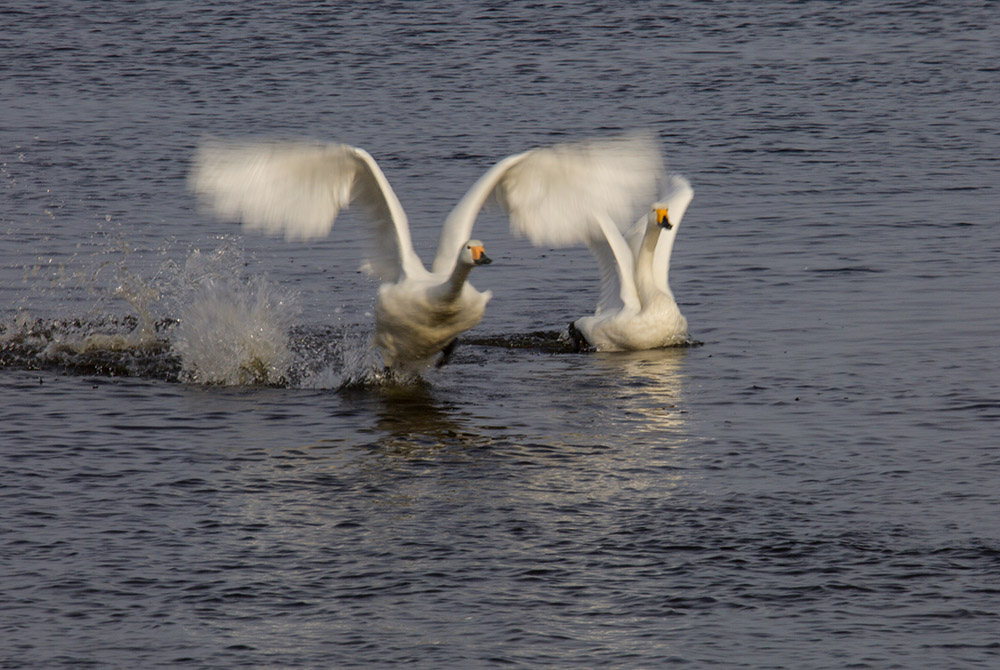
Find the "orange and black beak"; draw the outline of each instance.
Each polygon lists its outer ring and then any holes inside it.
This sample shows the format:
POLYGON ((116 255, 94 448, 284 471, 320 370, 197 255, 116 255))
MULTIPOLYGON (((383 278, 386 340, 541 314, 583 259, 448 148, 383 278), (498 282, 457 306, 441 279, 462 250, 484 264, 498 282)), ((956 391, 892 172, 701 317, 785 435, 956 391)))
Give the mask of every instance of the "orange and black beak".
POLYGON ((473 261, 475 265, 487 265, 493 262, 486 254, 483 246, 472 246, 470 248, 472 255, 473 261))
POLYGON ((672 229, 672 225, 669 220, 668 214, 668 210, 665 208, 657 208, 655 210, 656 220, 658 225, 667 230, 672 229))

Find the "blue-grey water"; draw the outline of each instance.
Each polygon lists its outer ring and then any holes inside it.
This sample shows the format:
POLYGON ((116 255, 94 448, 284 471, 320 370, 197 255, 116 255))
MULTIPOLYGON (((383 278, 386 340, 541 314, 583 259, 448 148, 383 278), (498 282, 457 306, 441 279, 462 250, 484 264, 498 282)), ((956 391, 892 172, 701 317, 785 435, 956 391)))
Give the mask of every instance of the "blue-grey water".
POLYGON ((498 667, 993 668, 1000 666, 1000 68, 1000 15, 995 2, 601 3, 251 3, 209 2, 43 2, 4 10, 0 36, 0 668, 189 668, 498 667), (529 147, 641 128, 655 132, 671 168, 687 175, 697 192, 678 235, 669 279, 698 346, 632 354, 571 354, 548 336, 594 308, 598 270, 585 249, 538 249, 511 237, 498 210, 483 215, 476 229, 495 262, 472 279, 495 294, 485 318, 445 366, 411 385, 381 384, 367 373, 375 283, 359 271, 367 242, 364 219, 345 216, 328 239, 307 244, 248 234, 199 212, 185 182, 194 149, 210 137, 315 138, 361 145, 378 159, 408 212, 418 253, 430 258, 440 222, 468 186, 497 160, 529 147))

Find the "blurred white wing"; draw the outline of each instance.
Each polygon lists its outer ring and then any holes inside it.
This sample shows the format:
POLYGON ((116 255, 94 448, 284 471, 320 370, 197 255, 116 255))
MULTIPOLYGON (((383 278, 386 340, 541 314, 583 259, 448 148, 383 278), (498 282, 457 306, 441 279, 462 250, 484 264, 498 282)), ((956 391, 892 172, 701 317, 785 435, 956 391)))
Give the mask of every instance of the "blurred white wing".
POLYGON ((660 156, 652 137, 642 134, 607 140, 561 145, 535 150, 510 169, 498 189, 498 196, 508 213, 515 233, 529 238, 533 243, 560 246, 577 244, 601 236, 599 221, 603 216, 622 227, 631 221, 640 207, 645 208, 654 196, 663 171, 660 156))
POLYGON ((645 207, 652 199, 662 172, 660 156, 652 137, 645 134, 635 134, 614 139, 565 144, 536 149, 504 158, 478 180, 449 215, 443 227, 433 267, 434 272, 446 271, 453 265, 462 244, 470 238, 476 217, 487 199, 494 193, 510 218, 512 232, 527 237, 536 245, 568 246, 602 239, 603 235, 594 217, 604 216, 616 222, 631 220, 638 206, 645 207))
POLYGON ((595 221, 601 231, 601 236, 589 239, 587 244, 598 263, 601 275, 600 294, 595 314, 599 314, 606 311, 618 311, 623 308, 638 311, 641 306, 635 281, 634 258, 628 243, 614 223, 605 216, 598 216, 595 221))
POLYGON ((637 258, 647 226, 647 214, 641 216, 623 233, 632 253, 632 258, 637 258))
POLYGON ((364 150, 340 144, 279 143, 275 142, 231 143, 214 142, 201 147, 196 155, 189 180, 190 187, 219 218, 242 221, 245 228, 283 234, 286 239, 313 239, 328 235, 341 209, 356 201, 362 205, 375 225, 373 232, 374 252, 370 262, 372 270, 384 281, 396 281, 402 272, 408 275, 426 272, 413 251, 405 212, 374 159, 364 150))
POLYGON ((619 311, 624 305, 621 299, 621 286, 619 276, 619 267, 612 250, 606 239, 602 238, 595 238, 588 242, 588 247, 597 261, 600 273, 600 292, 595 314, 600 314, 606 311, 619 311))
POLYGON ((449 272, 453 268, 463 244, 471 238, 471 233, 478 214, 486 201, 512 167, 529 155, 531 151, 510 156, 500 161, 478 179, 449 214, 444 223, 439 237, 439 241, 432 267, 432 272, 437 273, 449 272))

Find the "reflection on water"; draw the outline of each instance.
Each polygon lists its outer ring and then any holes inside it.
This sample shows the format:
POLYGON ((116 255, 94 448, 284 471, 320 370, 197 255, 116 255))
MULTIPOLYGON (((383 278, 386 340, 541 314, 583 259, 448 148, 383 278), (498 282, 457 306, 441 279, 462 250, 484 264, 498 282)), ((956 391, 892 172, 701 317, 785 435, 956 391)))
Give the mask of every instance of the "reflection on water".
MULTIPOLYGON (((457 387, 461 396, 453 396, 453 386, 425 384, 340 390, 339 397, 365 414, 377 416, 375 423, 359 432, 374 438, 357 447, 362 453, 360 471, 381 505, 389 506, 400 516, 415 514, 432 500, 458 506, 477 504, 485 489, 493 491, 491 505, 512 505, 503 482, 518 480, 516 504, 534 506, 552 516, 545 523, 571 522, 578 510, 613 499, 630 491, 649 491, 661 496, 669 495, 688 475, 686 416, 682 402, 687 348, 628 353, 602 354, 548 354, 518 350, 515 355, 524 358, 521 365, 493 371, 500 377, 473 379, 463 363, 456 364, 448 379, 462 380, 457 387), (544 426, 544 440, 534 433, 537 426, 544 426)), ((490 345, 477 351, 471 362, 490 368, 491 358, 509 356, 513 351, 490 345)))
POLYGON ((592 355, 595 369, 601 374, 615 379, 613 406, 616 410, 609 414, 629 427, 629 433, 635 438, 640 435, 646 438, 658 438, 664 441, 676 440, 676 434, 684 428, 685 420, 683 405, 683 389, 685 381, 684 362, 690 350, 686 347, 672 347, 661 349, 633 352, 597 353, 592 355))
POLYGON ((376 437, 363 445, 385 455, 403 458, 424 457, 445 449, 479 449, 486 446, 524 448, 532 443, 531 435, 516 432, 522 419, 530 424, 562 427, 561 439, 544 447, 569 451, 581 447, 617 444, 623 436, 659 447, 678 444, 685 425, 685 411, 682 407, 686 348, 607 354, 578 354, 525 350, 520 336, 513 336, 510 348, 492 341, 488 346, 466 348, 467 363, 452 364, 433 381, 419 379, 398 383, 343 385, 338 390, 339 398, 359 411, 378 417, 374 424, 360 433, 376 437), (495 364, 496 359, 513 357, 523 359, 520 366, 502 369, 495 364), (491 370, 491 376, 469 373, 469 364, 491 370), (521 420, 498 420, 494 412, 512 412, 521 420), (566 384, 570 374, 575 382, 566 384))
POLYGON ((490 440, 470 426, 468 420, 461 417, 459 406, 436 398, 431 385, 423 381, 401 385, 387 385, 378 389, 341 389, 341 397, 351 404, 357 404, 374 413, 376 420, 371 432, 379 434, 375 441, 366 445, 383 457, 404 459, 431 456, 444 449, 476 449, 488 444, 490 440))
POLYGON ((571 427, 574 435, 561 444, 549 438, 547 447, 535 447, 529 457, 537 459, 539 449, 547 449, 549 457, 533 486, 526 490, 535 504, 561 510, 553 522, 578 523, 578 511, 642 491, 658 497, 668 497, 689 475, 688 455, 683 448, 688 442, 685 411, 681 402, 685 379, 684 364, 689 348, 671 348, 652 351, 590 354, 583 361, 589 369, 584 382, 571 392, 577 410, 565 417, 566 427, 571 427))

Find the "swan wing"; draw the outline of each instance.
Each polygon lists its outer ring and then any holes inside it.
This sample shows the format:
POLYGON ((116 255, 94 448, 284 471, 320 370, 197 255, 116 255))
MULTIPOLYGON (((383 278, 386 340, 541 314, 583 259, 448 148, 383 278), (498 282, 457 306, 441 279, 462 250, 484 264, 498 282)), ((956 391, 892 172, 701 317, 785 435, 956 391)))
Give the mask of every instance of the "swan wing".
POLYGON ((413 248, 406 215, 387 179, 371 155, 362 149, 354 148, 353 152, 360 163, 352 196, 364 207, 375 224, 374 250, 370 260, 371 271, 383 281, 396 282, 401 276, 412 277, 424 277, 428 273, 413 248))
POLYGON ((597 261, 600 274, 600 293, 596 308, 595 314, 620 310, 624 305, 621 296, 621 284, 619 280, 619 266, 610 245, 604 237, 588 240, 587 246, 597 261))
POLYGON ((614 221, 629 220, 638 205, 645 206, 651 199, 662 171, 662 165, 655 143, 649 134, 634 134, 616 138, 564 144, 534 149, 506 157, 491 168, 472 186, 445 221, 433 265, 433 272, 447 271, 454 263, 462 244, 470 238, 476 217, 489 197, 494 194, 509 217, 513 234, 528 238, 536 245, 566 246, 585 243, 602 235, 594 216, 603 215, 614 221))
POLYGON ((597 260, 601 274, 600 295, 595 313, 599 314, 608 311, 618 311, 624 309, 638 311, 641 305, 634 277, 634 257, 627 241, 614 223, 607 216, 601 215, 594 220, 602 233, 587 240, 587 245, 597 260))
MULTIPOLYGON (((668 184, 666 192, 661 198, 670 213, 670 217, 675 226, 679 226, 686 210, 693 198, 694 192, 688 180, 681 175, 674 174, 668 184)), ((651 269, 653 285, 662 293, 670 294, 668 274, 675 235, 661 235, 655 248, 651 269)), ((640 235, 638 244, 642 244, 640 235)))
POLYGON ((513 167, 526 158, 531 151, 509 156, 500 161, 478 179, 448 215, 440 233, 438 246, 432 266, 432 273, 450 272, 456 261, 463 244, 470 239, 475 220, 487 200, 513 167))
POLYGON ((286 239, 315 239, 328 235, 340 211, 354 201, 362 205, 374 224, 373 237, 375 250, 369 262, 373 272, 384 281, 395 281, 403 274, 410 275, 424 270, 413 250, 405 212, 376 162, 366 151, 348 145, 264 142, 234 143, 214 142, 202 146, 196 154, 189 181, 190 187, 217 217, 242 221, 245 228, 284 235, 286 239))
POLYGON ((583 243, 602 235, 598 221, 630 222, 639 207, 645 207, 654 195, 663 169, 658 150, 651 136, 643 133, 616 138, 560 145, 534 150, 509 170, 498 190, 499 197, 510 217, 513 231, 539 245, 566 246, 583 243))

